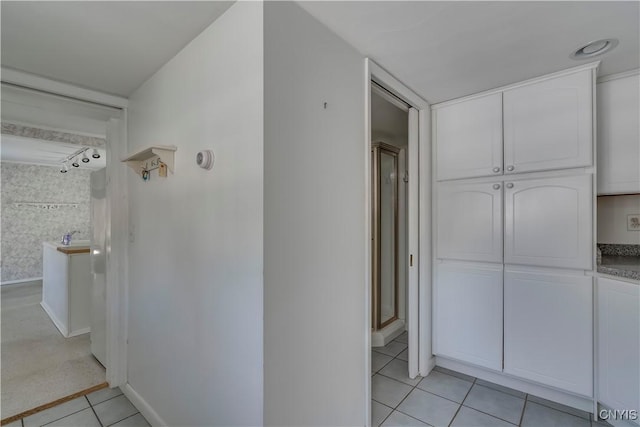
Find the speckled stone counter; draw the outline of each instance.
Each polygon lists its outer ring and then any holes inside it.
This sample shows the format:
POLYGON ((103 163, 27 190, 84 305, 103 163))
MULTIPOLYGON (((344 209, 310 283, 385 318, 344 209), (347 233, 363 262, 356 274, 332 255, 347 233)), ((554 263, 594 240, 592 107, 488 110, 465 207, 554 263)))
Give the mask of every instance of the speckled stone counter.
POLYGON ((636 280, 640 280, 640 245, 625 245, 597 244, 602 253, 602 259, 596 270, 600 273, 636 280))

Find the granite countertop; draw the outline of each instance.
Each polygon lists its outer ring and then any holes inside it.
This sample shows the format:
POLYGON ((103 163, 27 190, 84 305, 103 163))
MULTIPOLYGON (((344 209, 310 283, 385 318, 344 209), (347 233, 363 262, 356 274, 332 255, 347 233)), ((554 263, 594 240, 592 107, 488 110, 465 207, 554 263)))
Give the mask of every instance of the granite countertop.
POLYGON ((636 280, 640 280, 640 245, 621 245, 597 244, 602 253, 602 258, 597 267, 597 271, 601 273, 636 280))

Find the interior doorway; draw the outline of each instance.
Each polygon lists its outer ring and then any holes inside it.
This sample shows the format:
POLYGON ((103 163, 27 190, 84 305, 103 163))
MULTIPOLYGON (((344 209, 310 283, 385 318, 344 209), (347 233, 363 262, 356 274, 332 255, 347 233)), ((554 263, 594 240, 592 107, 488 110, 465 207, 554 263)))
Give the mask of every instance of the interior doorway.
MULTIPOLYGON (((93 301, 95 266, 106 265, 106 249, 95 245, 95 236, 109 232, 106 222, 110 215, 104 209, 101 217, 93 215, 97 200, 92 199, 92 174, 106 171, 108 164, 107 130, 112 119, 123 115, 120 109, 59 96, 20 86, 2 83, 2 90, 2 288, 2 413, 3 423, 45 407, 52 403, 107 386, 106 357, 95 358, 92 343, 107 337, 93 334, 95 313, 101 311, 102 332, 106 329, 106 304, 97 307, 93 301)), ((106 300, 105 282, 98 292, 106 300)), ((106 196, 103 185, 101 208, 105 205, 106 196)))
POLYGON ((407 388, 407 394, 433 367, 430 326, 431 308, 431 269, 430 256, 431 246, 430 187, 430 112, 428 104, 378 65, 367 59, 366 64, 367 88, 367 145, 366 182, 368 211, 366 249, 371 258, 366 273, 368 290, 366 303, 370 321, 367 357, 367 415, 368 424, 377 425, 390 416, 401 402, 385 401, 391 394, 390 389, 407 388))

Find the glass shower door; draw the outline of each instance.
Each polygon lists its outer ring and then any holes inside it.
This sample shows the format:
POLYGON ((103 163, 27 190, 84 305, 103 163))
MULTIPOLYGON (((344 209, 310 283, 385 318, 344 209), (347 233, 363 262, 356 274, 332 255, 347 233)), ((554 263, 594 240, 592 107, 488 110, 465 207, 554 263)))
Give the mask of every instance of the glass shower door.
POLYGON ((398 303, 397 299, 398 285, 397 257, 398 247, 397 241, 398 225, 398 148, 379 143, 373 145, 373 175, 374 179, 373 192, 373 220, 374 224, 373 267, 373 320, 374 329, 380 329, 397 319, 398 303))

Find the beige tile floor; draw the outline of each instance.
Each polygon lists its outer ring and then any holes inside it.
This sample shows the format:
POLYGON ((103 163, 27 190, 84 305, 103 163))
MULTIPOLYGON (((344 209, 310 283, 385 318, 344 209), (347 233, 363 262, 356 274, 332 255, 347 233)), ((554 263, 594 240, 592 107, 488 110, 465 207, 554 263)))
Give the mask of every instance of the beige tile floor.
POLYGON ((372 348, 372 426, 411 426, 496 427, 604 427, 610 424, 594 420, 591 414, 534 396, 530 395, 440 367, 436 367, 427 377, 408 378, 406 332, 383 348, 372 348))
POLYGON ((136 408, 118 388, 110 389, 106 388, 70 401, 24 418, 7 425, 7 427, 108 427, 149 427, 149 424, 136 408))

